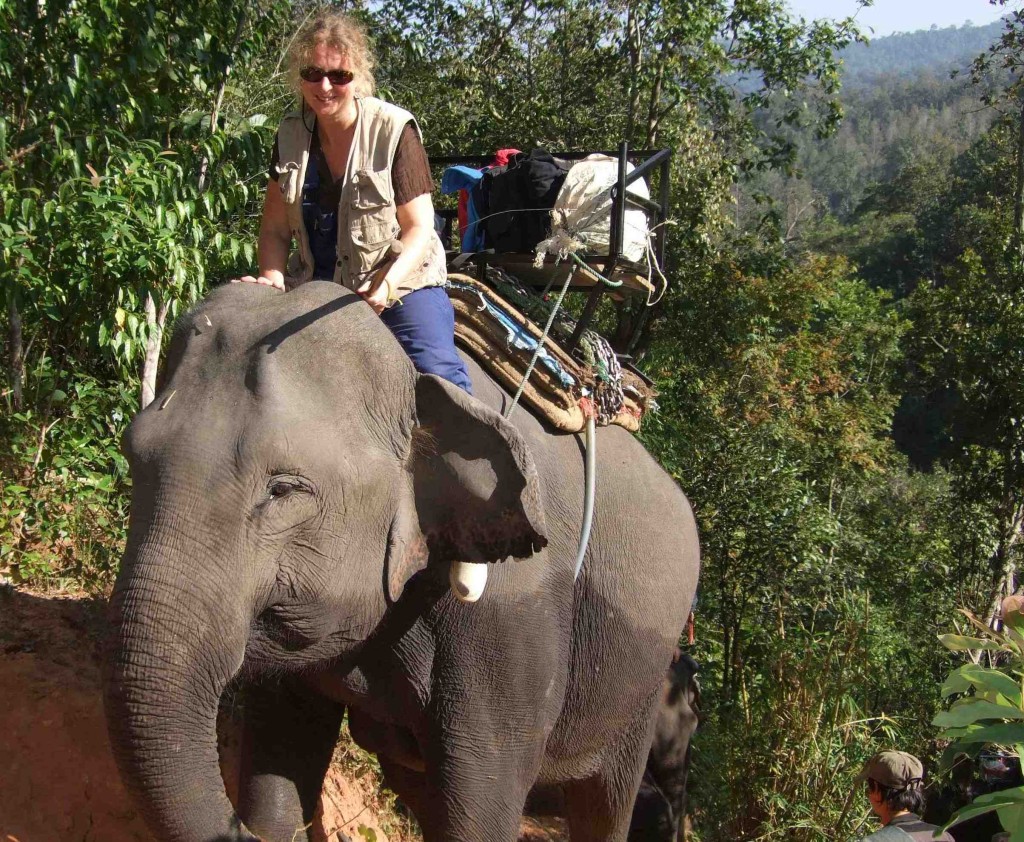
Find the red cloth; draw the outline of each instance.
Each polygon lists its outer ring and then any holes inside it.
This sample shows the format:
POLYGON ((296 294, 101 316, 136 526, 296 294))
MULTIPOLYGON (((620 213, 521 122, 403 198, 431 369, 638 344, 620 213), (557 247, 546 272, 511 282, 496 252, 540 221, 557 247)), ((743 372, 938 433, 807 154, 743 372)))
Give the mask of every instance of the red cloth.
POLYGON ((520 150, 512 148, 499 149, 495 154, 494 160, 490 166, 506 166, 513 154, 521 154, 520 150))

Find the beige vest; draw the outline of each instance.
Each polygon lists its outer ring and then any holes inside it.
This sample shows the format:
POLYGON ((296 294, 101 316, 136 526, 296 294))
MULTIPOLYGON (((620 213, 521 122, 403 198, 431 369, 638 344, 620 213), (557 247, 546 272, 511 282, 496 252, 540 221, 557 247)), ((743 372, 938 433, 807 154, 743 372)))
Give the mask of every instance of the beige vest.
MULTIPOLYGON (((400 236, 391 168, 402 130, 413 117, 407 110, 372 97, 356 99, 358 115, 338 208, 337 259, 333 280, 353 290, 360 286, 378 264, 387 257, 391 242, 400 236)), ((298 111, 285 116, 278 130, 278 182, 285 203, 292 236, 298 246, 288 259, 286 285, 290 288, 312 279, 314 260, 302 215, 302 189, 310 159, 309 153, 312 136, 298 111)), ((399 297, 420 288, 444 284, 446 279, 446 259, 442 243, 435 233, 420 269, 405 280, 394 293, 399 297)))

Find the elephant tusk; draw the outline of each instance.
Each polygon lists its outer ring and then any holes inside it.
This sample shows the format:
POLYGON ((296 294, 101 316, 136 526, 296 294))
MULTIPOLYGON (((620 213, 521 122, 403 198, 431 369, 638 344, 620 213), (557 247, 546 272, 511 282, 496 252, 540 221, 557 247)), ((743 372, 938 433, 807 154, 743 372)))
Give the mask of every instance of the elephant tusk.
POLYGON ((465 603, 475 603, 482 595, 486 585, 488 574, 488 568, 486 563, 473 563, 454 561, 450 564, 449 580, 452 592, 459 601, 465 603))

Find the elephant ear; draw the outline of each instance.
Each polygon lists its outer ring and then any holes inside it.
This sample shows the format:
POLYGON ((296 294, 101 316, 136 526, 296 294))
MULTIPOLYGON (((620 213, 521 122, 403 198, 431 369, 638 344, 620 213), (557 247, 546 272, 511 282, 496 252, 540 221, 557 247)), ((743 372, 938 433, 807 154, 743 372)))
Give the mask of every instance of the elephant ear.
POLYGON ((446 381, 433 375, 418 375, 416 389, 416 413, 418 424, 414 431, 411 457, 413 513, 402 511, 393 538, 388 574, 389 594, 396 599, 407 579, 429 562, 496 562, 510 558, 527 558, 547 545, 546 526, 542 510, 538 475, 526 442, 514 427, 495 412, 446 381))

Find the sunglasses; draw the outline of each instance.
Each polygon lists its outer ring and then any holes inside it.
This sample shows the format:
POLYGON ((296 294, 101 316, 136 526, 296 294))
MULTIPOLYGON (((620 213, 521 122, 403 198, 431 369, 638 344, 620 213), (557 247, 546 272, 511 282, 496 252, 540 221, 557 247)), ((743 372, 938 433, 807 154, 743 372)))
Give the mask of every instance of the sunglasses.
POLYGON ((349 84, 354 78, 354 73, 348 70, 340 69, 328 71, 315 66, 308 66, 302 68, 299 72, 301 79, 310 83, 320 83, 325 76, 333 86, 343 86, 349 84))

